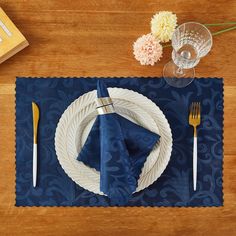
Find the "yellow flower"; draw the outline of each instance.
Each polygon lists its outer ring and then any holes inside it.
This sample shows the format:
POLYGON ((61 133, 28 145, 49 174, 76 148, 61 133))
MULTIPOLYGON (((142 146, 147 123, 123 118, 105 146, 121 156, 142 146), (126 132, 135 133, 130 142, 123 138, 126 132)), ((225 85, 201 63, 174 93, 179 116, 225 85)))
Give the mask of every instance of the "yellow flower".
POLYGON ((152 34, 158 38, 161 42, 168 42, 171 38, 174 31, 177 25, 177 19, 176 15, 171 12, 167 11, 160 11, 160 12, 154 15, 151 21, 151 30, 152 34))

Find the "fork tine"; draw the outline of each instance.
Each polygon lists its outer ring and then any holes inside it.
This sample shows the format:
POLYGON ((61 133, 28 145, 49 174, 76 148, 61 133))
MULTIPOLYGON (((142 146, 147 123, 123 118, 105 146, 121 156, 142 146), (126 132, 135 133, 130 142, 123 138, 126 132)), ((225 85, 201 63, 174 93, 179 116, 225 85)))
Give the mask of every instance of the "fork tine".
POLYGON ((192 103, 192 111, 191 118, 195 117, 194 116, 194 103, 192 103))
POLYGON ((191 103, 189 115, 190 118, 192 118, 193 110, 193 103, 191 103))
POLYGON ((195 103, 193 101, 192 105, 193 105, 192 118, 194 118, 195 112, 195 103))
POLYGON ((201 111, 200 102, 198 102, 198 117, 200 120, 200 115, 201 111))
POLYGON ((199 119, 201 116, 201 105, 199 101, 199 119))
POLYGON ((197 119, 198 118, 199 110, 198 102, 196 102, 196 114, 195 118, 197 119))
POLYGON ((200 112, 199 101, 197 104, 197 118, 199 118, 199 114, 200 112))
POLYGON ((199 118, 200 112, 200 104, 201 103, 197 102, 195 104, 195 114, 194 118, 197 119, 199 118))
POLYGON ((194 106, 193 118, 196 118, 197 112, 197 106, 195 102, 194 103, 193 107, 194 106))

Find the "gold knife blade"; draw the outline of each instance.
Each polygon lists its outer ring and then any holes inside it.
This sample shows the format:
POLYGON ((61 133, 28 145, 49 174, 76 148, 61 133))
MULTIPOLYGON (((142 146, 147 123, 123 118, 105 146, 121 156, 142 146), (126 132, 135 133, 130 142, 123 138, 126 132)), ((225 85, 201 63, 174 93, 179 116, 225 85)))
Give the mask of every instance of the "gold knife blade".
POLYGON ((39 109, 36 103, 32 102, 32 106, 33 120, 33 136, 34 144, 37 144, 37 137, 38 129, 39 113, 39 109))

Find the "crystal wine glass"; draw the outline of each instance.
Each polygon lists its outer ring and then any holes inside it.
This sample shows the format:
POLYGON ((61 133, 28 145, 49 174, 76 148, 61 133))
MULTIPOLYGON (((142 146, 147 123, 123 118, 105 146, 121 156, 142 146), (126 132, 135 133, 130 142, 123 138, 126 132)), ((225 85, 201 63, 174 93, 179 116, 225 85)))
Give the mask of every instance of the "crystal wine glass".
POLYGON ((195 76, 195 72, 194 68, 199 62, 201 58, 207 55, 210 50, 212 46, 212 36, 209 30, 203 25, 199 23, 193 22, 188 22, 179 26, 174 32, 172 38, 172 45, 173 49, 172 54, 172 61, 166 64, 163 71, 163 75, 167 83, 172 86, 177 87, 184 87, 188 85, 193 81, 195 76))

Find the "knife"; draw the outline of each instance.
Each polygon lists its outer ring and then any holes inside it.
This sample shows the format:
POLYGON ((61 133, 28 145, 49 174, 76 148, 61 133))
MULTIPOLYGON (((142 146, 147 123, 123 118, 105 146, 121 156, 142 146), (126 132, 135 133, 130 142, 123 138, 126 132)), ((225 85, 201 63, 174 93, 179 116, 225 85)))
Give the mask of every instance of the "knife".
POLYGON ((33 187, 36 187, 37 179, 37 135, 38 129, 39 113, 39 109, 36 103, 32 102, 32 106, 33 122, 33 187))

